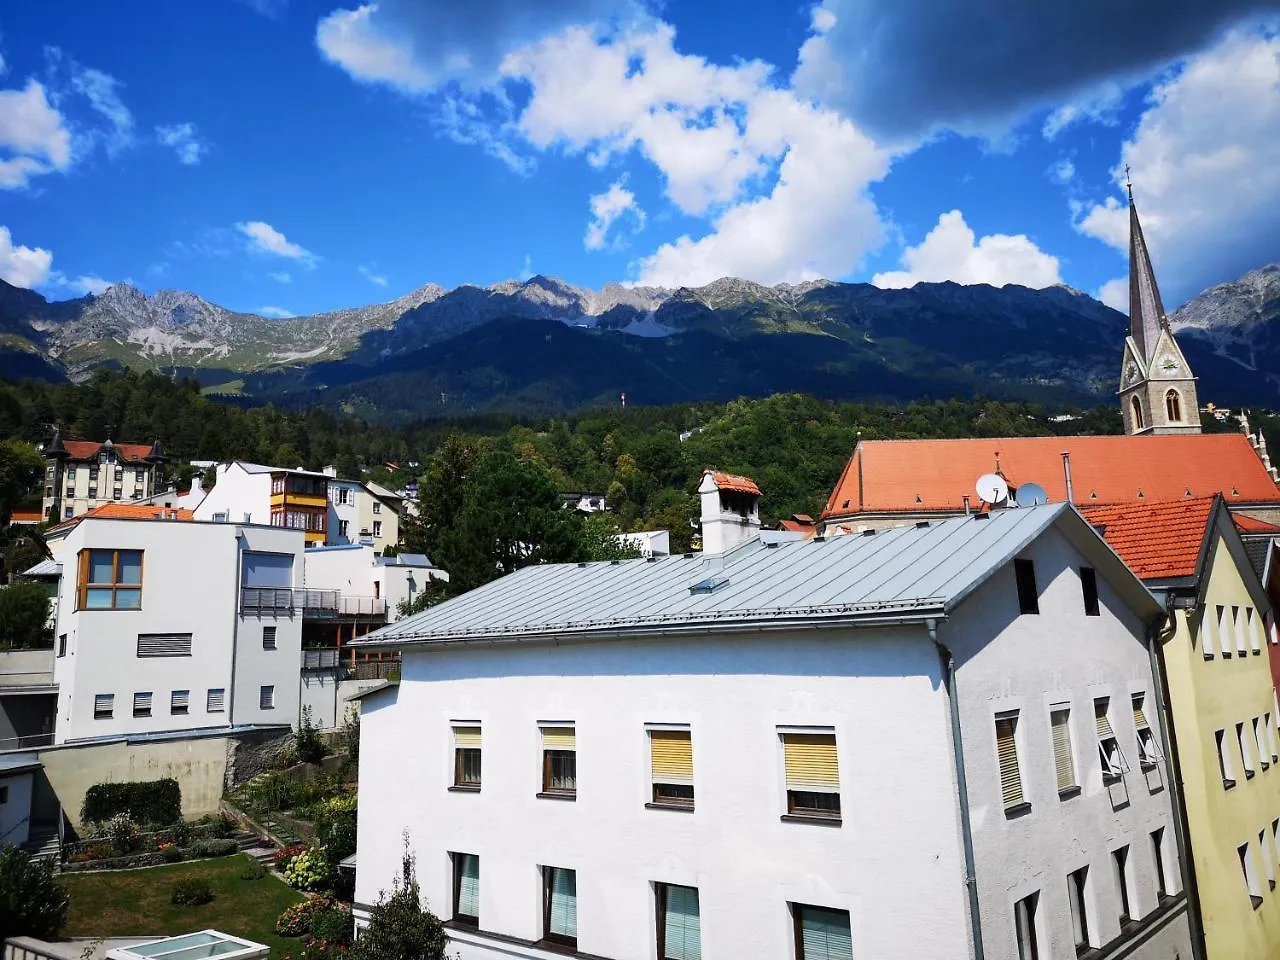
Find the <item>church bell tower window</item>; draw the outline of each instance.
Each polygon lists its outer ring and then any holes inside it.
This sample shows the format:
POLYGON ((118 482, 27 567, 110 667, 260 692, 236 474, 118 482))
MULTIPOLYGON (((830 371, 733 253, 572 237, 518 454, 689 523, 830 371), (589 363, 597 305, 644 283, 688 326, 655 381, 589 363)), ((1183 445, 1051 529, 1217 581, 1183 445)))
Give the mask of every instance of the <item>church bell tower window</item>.
POLYGON ((1139 398, 1135 396, 1131 398, 1131 403, 1133 428, 1135 431, 1142 430, 1145 426, 1142 408, 1139 398))
POLYGON ((1182 420, 1181 407, 1181 400, 1179 395, 1176 390, 1171 389, 1166 393, 1165 400, 1167 418, 1172 422, 1179 422, 1182 420))

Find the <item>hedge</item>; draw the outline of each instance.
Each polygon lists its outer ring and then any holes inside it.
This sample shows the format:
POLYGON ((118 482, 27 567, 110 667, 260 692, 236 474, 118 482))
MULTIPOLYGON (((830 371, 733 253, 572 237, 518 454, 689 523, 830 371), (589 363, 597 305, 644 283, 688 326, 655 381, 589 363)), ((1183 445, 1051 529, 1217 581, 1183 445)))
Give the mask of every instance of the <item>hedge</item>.
POLYGON ((105 822, 120 813, 126 813, 137 823, 151 825, 169 825, 181 820, 181 791, 176 779, 168 778, 151 781, 95 784, 86 792, 81 819, 86 822, 105 822))

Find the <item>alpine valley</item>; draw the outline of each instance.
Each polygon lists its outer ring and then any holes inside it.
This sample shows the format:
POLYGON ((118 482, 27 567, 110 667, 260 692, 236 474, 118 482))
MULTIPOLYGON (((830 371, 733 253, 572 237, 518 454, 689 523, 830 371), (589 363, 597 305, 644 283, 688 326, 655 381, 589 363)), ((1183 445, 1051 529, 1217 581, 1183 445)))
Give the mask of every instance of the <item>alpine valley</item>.
MULTIPOLYGON (((526 281, 448 290, 429 284, 391 302, 288 319, 271 319, 226 309, 185 291, 160 291, 151 296, 121 283, 96 296, 57 302, 0 281, 0 375, 80 380, 102 367, 151 369, 195 378, 210 392, 292 405, 321 405, 384 421, 497 410, 545 414, 604 403, 660 404, 796 391, 833 399, 893 401, 961 395, 1074 404, 1111 403, 1128 318, 1075 289, 923 283, 906 290, 824 281, 769 287, 729 277, 699 288, 606 287, 596 292, 537 275, 526 281)), ((1202 292, 1169 318, 1197 376, 1202 403, 1280 405, 1280 263, 1202 292)))

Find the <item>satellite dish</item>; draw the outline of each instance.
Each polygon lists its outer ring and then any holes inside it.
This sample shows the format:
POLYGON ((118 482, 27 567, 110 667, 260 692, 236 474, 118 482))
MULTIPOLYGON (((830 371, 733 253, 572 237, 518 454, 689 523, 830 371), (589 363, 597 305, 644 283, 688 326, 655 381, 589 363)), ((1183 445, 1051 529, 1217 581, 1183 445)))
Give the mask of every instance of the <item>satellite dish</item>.
POLYGON ((1048 497, 1044 487, 1035 483, 1024 483, 1017 488, 1016 495, 1016 502, 1019 507, 1026 507, 1040 505, 1047 503, 1048 497))
POLYGON ((1009 492, 1007 483, 1004 478, 997 474, 987 474, 980 477, 976 484, 976 491, 979 498, 984 502, 990 504, 996 504, 1004 502, 1008 497, 1009 492))

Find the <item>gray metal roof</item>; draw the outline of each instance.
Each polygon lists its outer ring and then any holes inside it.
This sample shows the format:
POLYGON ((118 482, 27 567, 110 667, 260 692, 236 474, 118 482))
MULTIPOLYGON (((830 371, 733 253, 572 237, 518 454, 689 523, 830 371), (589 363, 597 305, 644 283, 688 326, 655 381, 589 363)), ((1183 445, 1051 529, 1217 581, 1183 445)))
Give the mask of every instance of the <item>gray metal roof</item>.
POLYGON ((402 553, 395 556, 378 556, 377 561, 380 565, 430 568, 434 566, 427 555, 414 553, 402 553))
POLYGON ((21 576, 34 578, 39 577, 61 577, 62 565, 54 560, 50 559, 45 559, 26 570, 21 573, 21 576))
POLYGON ((1050 526, 1059 523, 1079 549, 1098 552, 1101 574, 1126 585, 1131 597, 1145 596, 1146 616, 1159 615, 1157 603, 1074 509, 1064 503, 994 512, 984 518, 958 517, 922 527, 900 527, 869 536, 853 535, 767 545, 755 539, 718 558, 702 554, 584 564, 530 566, 432 608, 379 629, 354 643, 367 645, 621 633, 640 634, 710 627, 755 626, 945 615, 996 570, 1050 526), (724 583, 707 593, 690 588, 708 578, 724 583))

